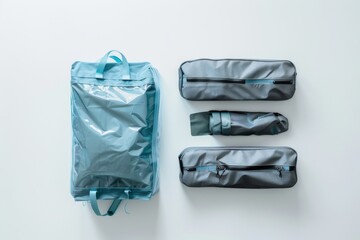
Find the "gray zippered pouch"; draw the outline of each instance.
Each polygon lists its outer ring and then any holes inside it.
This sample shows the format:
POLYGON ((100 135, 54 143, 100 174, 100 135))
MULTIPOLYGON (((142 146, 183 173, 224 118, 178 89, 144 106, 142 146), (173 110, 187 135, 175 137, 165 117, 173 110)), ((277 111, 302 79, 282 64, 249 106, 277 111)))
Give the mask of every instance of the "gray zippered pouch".
POLYGON ((286 60, 258 60, 236 59, 199 59, 182 63, 179 69, 179 89, 182 97, 189 100, 286 100, 292 97, 295 93, 296 71, 294 64, 286 60))
POLYGON ((209 112, 203 112, 195 113, 190 115, 191 134, 192 136, 207 135, 257 135, 273 135, 288 131, 288 119, 279 113, 269 112, 247 112, 225 111, 211 111, 209 112))
POLYGON ((216 187, 239 188, 289 188, 295 185, 297 181, 296 167, 297 157, 296 151, 288 147, 192 147, 186 149, 179 155, 180 171, 180 181, 185 185, 191 187, 216 187))

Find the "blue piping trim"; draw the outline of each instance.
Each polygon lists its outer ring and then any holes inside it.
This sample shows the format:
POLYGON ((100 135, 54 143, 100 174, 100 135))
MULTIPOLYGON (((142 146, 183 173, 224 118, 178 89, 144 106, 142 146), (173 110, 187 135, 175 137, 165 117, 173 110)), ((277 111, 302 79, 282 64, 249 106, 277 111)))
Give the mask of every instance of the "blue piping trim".
POLYGON ((153 193, 156 193, 158 190, 158 180, 157 176, 158 172, 157 159, 155 159, 159 156, 158 151, 158 144, 157 140, 159 119, 160 99, 160 90, 159 75, 157 70, 151 66, 150 65, 150 69, 153 74, 154 81, 155 85, 155 102, 154 117, 152 143, 152 151, 153 171, 153 193))
POLYGON ((251 80, 247 79, 249 80, 245 80, 245 84, 274 84, 274 80, 268 79, 255 79, 251 80))

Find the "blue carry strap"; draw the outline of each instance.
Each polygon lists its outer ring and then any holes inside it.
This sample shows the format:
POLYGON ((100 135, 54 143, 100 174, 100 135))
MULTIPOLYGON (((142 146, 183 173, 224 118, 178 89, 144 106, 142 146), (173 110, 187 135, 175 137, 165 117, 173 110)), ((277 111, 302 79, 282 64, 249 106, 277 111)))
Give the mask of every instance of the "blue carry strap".
POLYGON ((111 58, 117 62, 117 63, 121 63, 122 61, 120 58, 114 55, 110 56, 110 58, 111 58))
POLYGON ((123 199, 115 199, 111 205, 106 213, 102 214, 99 209, 97 199, 97 191, 95 190, 91 190, 90 193, 90 200, 91 206, 94 212, 97 216, 112 216, 116 211, 122 200, 123 199))
POLYGON ((122 63, 124 67, 124 71, 125 71, 122 77, 122 79, 126 80, 130 80, 130 69, 129 64, 125 56, 120 52, 116 50, 111 50, 101 58, 100 62, 98 64, 95 77, 98 79, 103 79, 104 77, 104 73, 105 67, 107 63, 109 57, 113 59, 117 62, 119 63, 121 62, 122 63), (111 54, 115 53, 113 52, 120 54, 122 59, 119 58, 111 54))

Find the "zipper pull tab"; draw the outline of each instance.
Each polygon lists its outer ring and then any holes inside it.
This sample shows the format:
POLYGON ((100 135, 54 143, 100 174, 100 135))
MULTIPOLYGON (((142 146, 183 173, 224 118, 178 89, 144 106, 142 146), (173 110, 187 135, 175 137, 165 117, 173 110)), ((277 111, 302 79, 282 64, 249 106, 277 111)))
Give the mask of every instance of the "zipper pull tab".
POLYGON ((220 179, 223 175, 225 173, 226 167, 223 165, 217 165, 216 170, 217 174, 216 172, 216 177, 218 177, 220 179))
POLYGON ((278 167, 275 169, 277 169, 279 173, 279 176, 281 179, 282 175, 282 171, 285 169, 282 167, 278 167))

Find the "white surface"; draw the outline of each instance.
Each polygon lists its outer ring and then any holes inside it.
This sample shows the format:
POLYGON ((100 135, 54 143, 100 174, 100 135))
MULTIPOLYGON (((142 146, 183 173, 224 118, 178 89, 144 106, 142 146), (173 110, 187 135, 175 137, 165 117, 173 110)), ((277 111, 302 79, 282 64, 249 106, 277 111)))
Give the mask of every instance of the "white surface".
POLYGON ((220 239, 360 239, 359 217, 360 213, 359 149, 360 55, 359 1, 290 1, 286 0, 258 1, 183 1, 119 1, 61 0, 57 1, 35 0, 30 1, 0 0, 0 38, 1 120, 0 149, 1 163, 0 186, 1 192, 0 239, 11 239, 220 239), (128 203, 129 216, 121 208, 114 217, 95 217, 90 208, 74 202, 69 193, 71 138, 69 96, 70 66, 75 60, 95 61, 110 49, 120 49, 131 62, 148 60, 159 69, 163 77, 162 90, 161 189, 160 193, 149 202, 133 201, 128 203), (298 185, 288 190, 189 189, 179 183, 177 155, 186 147, 207 145, 289 145, 298 151, 298 185), (280 102, 187 102, 178 94, 178 67, 182 61, 201 57, 216 58, 290 59, 295 63, 298 73, 297 90, 292 100, 280 102), (228 137, 190 137, 188 114, 211 109, 247 110, 254 111, 278 111, 289 118, 291 129, 286 133, 276 136, 228 137))

